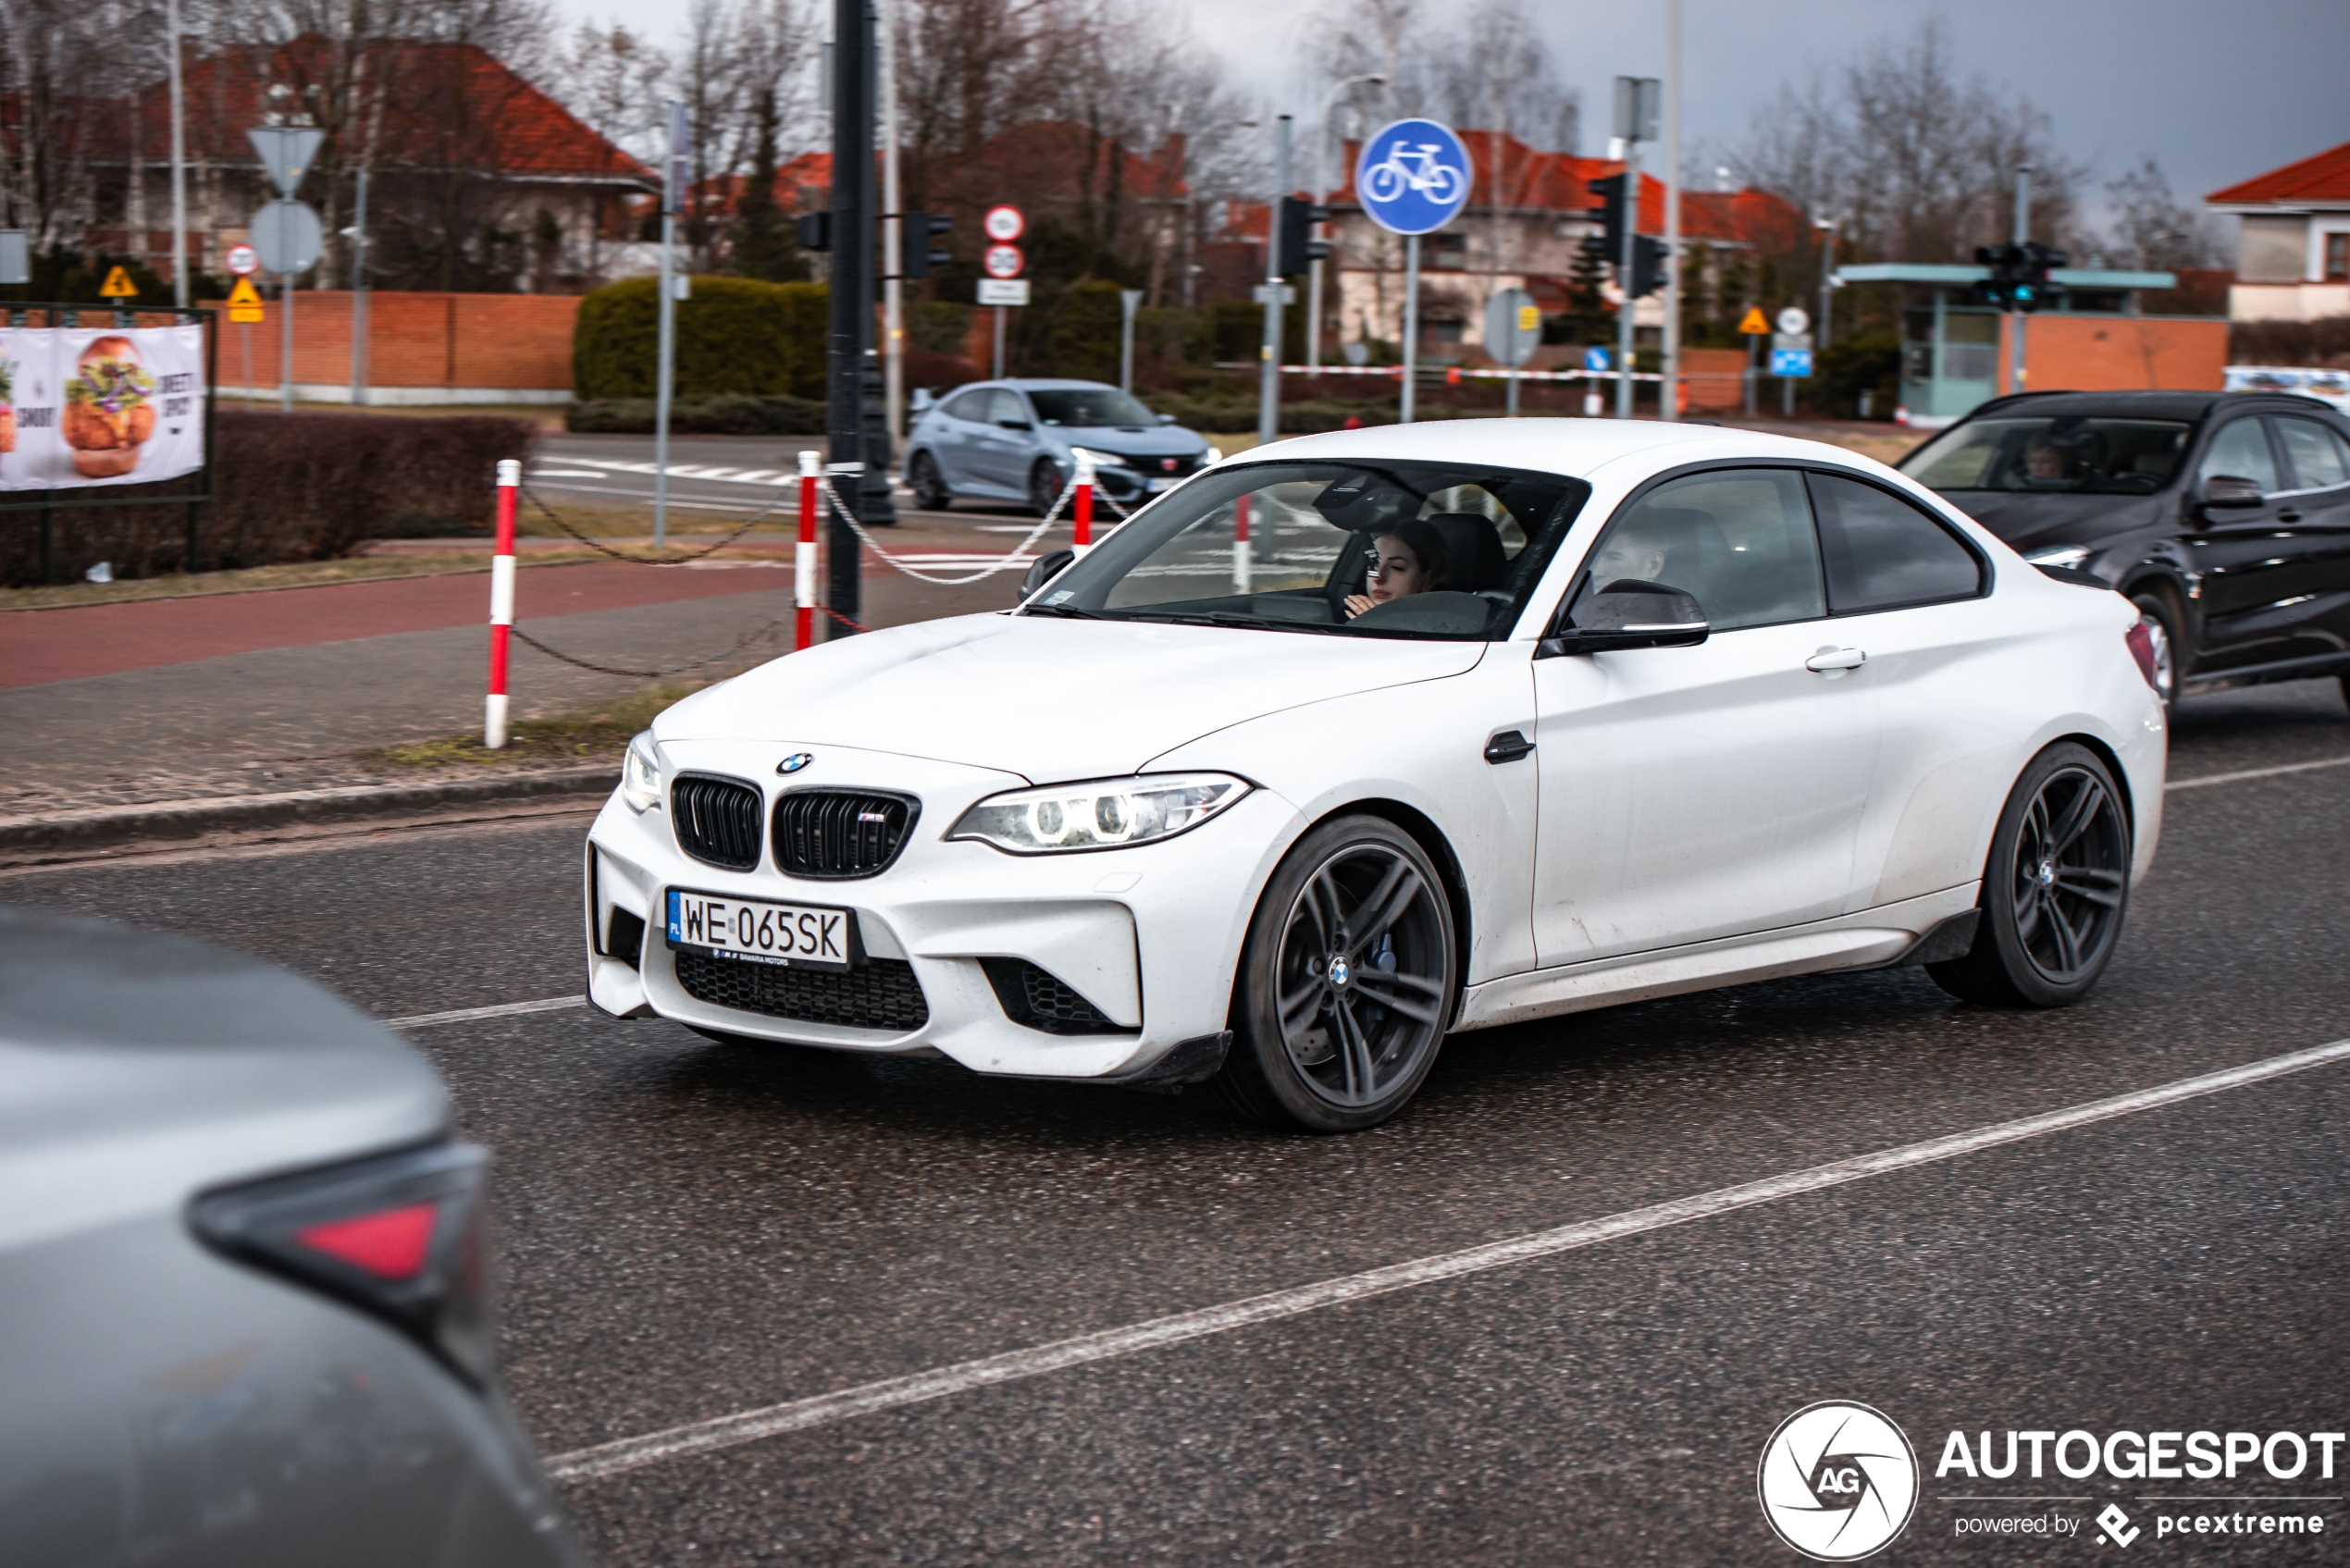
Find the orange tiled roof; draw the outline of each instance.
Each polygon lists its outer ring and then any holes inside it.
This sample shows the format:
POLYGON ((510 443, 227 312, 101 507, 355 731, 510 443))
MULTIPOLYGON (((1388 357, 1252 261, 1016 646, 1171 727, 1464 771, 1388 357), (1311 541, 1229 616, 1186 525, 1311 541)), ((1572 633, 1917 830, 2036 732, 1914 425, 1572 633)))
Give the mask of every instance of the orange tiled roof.
POLYGON ((2345 143, 2209 194, 2205 201, 2214 204, 2331 205, 2350 204, 2350 143, 2345 143))

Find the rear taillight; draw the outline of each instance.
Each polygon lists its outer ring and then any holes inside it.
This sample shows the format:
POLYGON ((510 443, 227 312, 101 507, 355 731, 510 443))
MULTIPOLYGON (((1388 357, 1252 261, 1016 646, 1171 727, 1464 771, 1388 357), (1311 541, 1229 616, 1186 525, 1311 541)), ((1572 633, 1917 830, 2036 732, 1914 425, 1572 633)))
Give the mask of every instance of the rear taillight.
POLYGON ((2156 655, 2152 634, 2142 620, 2131 625, 2125 633, 2125 642, 2149 687, 2158 693, 2160 689, 2157 673, 2156 655))
POLYGON ((494 1368, 495 1329, 485 1231, 489 1153, 476 1144, 441 1143, 222 1190, 197 1198, 190 1209, 191 1227, 204 1242, 239 1260, 332 1295, 393 1323, 476 1385, 487 1386, 494 1368))

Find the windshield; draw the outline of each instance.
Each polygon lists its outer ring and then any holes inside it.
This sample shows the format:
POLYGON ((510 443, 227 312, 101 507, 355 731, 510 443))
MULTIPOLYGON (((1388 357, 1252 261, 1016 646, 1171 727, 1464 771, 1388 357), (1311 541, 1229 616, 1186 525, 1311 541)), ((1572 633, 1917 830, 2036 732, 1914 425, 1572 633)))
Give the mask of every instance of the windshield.
POLYGON ((1134 398, 1111 387, 1087 388, 1025 389, 1043 424, 1049 426, 1152 426, 1157 423, 1156 416, 1134 398))
POLYGON ((2163 420, 2076 416, 1992 418, 1962 423, 1899 462, 1899 470, 1936 491, 1978 490, 2102 494, 2147 494, 2165 487, 2177 473, 2193 428, 2188 423, 2163 420))
POLYGON ((1588 484, 1558 475, 1415 462, 1265 463, 1203 475, 1141 512, 1022 610, 1023 613, 1256 627, 1280 631, 1483 641, 1506 636, 1590 491, 1588 484))

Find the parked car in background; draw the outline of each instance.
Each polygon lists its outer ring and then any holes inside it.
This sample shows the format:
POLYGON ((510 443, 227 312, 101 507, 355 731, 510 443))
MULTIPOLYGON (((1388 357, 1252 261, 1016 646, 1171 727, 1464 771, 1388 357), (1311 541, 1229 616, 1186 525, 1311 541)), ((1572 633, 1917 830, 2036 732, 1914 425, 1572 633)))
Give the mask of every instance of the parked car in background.
POLYGON ((2166 698, 2228 685, 2336 675, 2350 698, 2350 420, 2320 401, 2297 395, 2226 392, 2109 391, 2030 393, 1992 401, 1899 461, 1899 470, 1948 498, 2038 566, 2088 574, 2134 599, 2155 647, 2158 686, 2166 698))
POLYGON ((192 941, 45 912, 0 909, 0 1562, 43 1565, 331 1563, 340 1568, 550 1568, 588 1562, 494 1377, 495 1321, 484 1231, 487 1153, 451 1138, 448 1098, 431 1068, 383 1028, 304 980, 192 941))
POLYGON ((919 507, 943 511, 957 499, 1024 502, 1042 514, 1050 509, 1073 473, 1078 451, 1092 452, 1100 491, 1128 508, 1193 475, 1217 456, 1203 437, 1150 410, 1115 387, 1081 380, 1022 379, 984 382, 960 389, 923 411, 908 436, 904 473, 919 507))

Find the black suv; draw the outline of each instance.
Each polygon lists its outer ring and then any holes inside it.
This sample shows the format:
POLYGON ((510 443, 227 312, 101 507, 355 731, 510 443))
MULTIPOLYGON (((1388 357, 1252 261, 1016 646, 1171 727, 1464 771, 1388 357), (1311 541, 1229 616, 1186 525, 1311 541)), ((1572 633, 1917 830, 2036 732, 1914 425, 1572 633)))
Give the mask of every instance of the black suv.
POLYGON ((2116 391, 2026 393, 1991 401, 1899 461, 1900 471, 1941 493, 2052 575, 2084 572, 2134 599, 2155 643, 2157 684, 2166 698, 2231 685, 2338 674, 2350 698, 2350 421, 2320 401, 2291 394, 2116 391))

